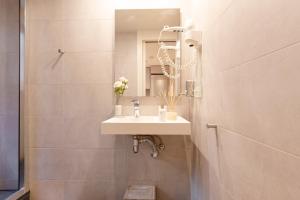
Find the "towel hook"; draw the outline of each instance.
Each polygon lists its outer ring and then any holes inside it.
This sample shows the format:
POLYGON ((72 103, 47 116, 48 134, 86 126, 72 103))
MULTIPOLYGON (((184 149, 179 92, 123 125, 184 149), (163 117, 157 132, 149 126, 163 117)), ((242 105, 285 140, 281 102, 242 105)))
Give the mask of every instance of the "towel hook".
POLYGON ((212 128, 217 129, 219 127, 215 124, 207 124, 207 128, 212 128))
POLYGON ((58 53, 60 54, 64 54, 65 53, 62 49, 58 49, 58 53))

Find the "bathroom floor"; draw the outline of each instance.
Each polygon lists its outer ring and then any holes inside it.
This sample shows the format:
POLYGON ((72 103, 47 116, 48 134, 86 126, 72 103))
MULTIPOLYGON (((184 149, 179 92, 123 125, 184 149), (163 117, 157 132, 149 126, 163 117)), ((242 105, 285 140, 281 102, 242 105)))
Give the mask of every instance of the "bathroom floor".
POLYGON ((17 191, 0 191, 0 200, 4 199, 3 200, 5 199, 15 192, 17 191))

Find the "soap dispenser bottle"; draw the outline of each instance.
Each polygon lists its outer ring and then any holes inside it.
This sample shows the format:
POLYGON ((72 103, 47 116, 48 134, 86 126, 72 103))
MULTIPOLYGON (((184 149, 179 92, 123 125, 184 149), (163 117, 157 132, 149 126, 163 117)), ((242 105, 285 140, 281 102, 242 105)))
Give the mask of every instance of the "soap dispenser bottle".
POLYGON ((158 113, 160 122, 161 121, 166 121, 167 115, 167 107, 163 105, 160 105, 158 110, 159 112, 158 113))

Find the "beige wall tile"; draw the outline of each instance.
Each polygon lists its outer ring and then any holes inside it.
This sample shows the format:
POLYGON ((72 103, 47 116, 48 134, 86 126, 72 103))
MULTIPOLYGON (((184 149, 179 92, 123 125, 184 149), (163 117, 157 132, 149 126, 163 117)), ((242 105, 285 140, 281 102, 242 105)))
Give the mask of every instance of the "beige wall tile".
POLYGON ((112 20, 73 20, 71 21, 65 21, 63 24, 63 29, 64 47, 66 52, 83 52, 104 51, 113 51, 113 33, 114 29, 112 20))
POLYGON ((30 117, 28 121, 29 121, 30 143, 30 147, 42 147, 47 148, 64 147, 65 145, 65 140, 64 123, 64 119, 61 117, 30 117))
POLYGON ((236 199, 298 199, 300 190, 298 188, 299 173, 297 169, 300 162, 299 158, 280 151, 261 144, 234 133, 223 130, 222 129, 220 132, 222 144, 221 148, 222 150, 222 172, 225 189, 236 199))
POLYGON ((64 146, 68 148, 97 148, 100 135, 100 127, 99 123, 100 123, 98 118, 66 118, 64 121, 64 126, 63 131, 64 129, 65 135, 64 146))
POLYGON ((270 149, 266 149, 264 163, 264 176, 265 180, 264 185, 262 189, 262 194, 261 199, 270 200, 274 200, 287 199, 294 200, 299 199, 300 193, 299 185, 300 185, 299 181, 300 177, 299 169, 300 165, 300 158, 292 156, 282 152, 274 151, 270 149))
POLYGON ((257 108, 256 102, 258 101, 258 97, 253 93, 255 92, 252 88, 252 81, 250 84, 249 79, 246 79, 247 75, 246 73, 241 73, 239 67, 223 73, 223 80, 222 103, 223 109, 222 123, 225 128, 238 132, 247 136, 253 138, 257 139, 261 141, 263 136, 257 130, 261 127, 261 123, 266 123, 262 121, 261 122, 258 110, 262 108, 257 108))
POLYGON ((174 182, 170 182, 166 181, 167 182, 161 182, 157 183, 157 199, 162 200, 175 200, 190 199, 189 184, 188 182, 185 182, 185 180, 181 180, 183 181, 179 184, 178 184, 174 182))
POLYGON ((87 148, 92 149, 90 148, 113 149, 121 149, 125 147, 125 140, 126 136, 101 135, 101 131, 100 128, 101 122, 99 122, 99 118, 68 118, 64 120, 64 132, 65 136, 64 145, 67 148, 87 148))
POLYGON ((120 150, 108 149, 89 149, 81 150, 75 149, 73 150, 67 150, 67 158, 66 156, 68 170, 67 175, 67 180, 94 180, 111 181, 120 178, 119 174, 117 170, 119 170, 121 166, 124 166, 125 158, 125 152, 120 150))
MULTIPOLYGON (((225 199, 247 200, 262 199, 295 199, 299 198, 296 180, 298 176, 297 172, 292 169, 297 169, 299 150, 299 138, 296 130, 299 130, 299 94, 295 87, 299 85, 297 75, 299 62, 298 58, 299 26, 300 15, 297 9, 299 2, 295 1, 288 2, 281 0, 245 1, 216 1, 191 1, 184 6, 183 13, 184 18, 193 17, 196 27, 203 31, 202 63, 203 71, 203 97, 199 100, 195 100, 191 106, 191 119, 193 123, 193 141, 201 153, 199 156, 204 164, 198 168, 191 169, 192 179, 192 199, 225 199), (219 133, 215 139, 211 130, 207 130, 205 126, 208 122, 219 124, 219 133), (203 182, 197 180, 194 175, 203 171, 210 176, 203 175, 203 182), (195 188, 203 188, 201 196, 195 188), (221 169, 217 166, 219 162, 221 169)), ((194 160, 190 166, 195 166, 194 160)))
POLYGON ((223 193, 222 186, 219 179, 218 178, 214 172, 211 172, 210 168, 209 170, 209 188, 211 188, 207 191, 209 192, 208 197, 209 200, 218 200, 223 198, 223 193))
POLYGON ((28 10, 29 16, 31 20, 60 20, 62 19, 63 9, 63 1, 59 0, 32 0, 28 1, 28 10))
POLYGON ((128 149, 127 156, 128 162, 128 166, 125 166, 127 170, 126 175, 128 176, 128 180, 134 182, 141 181, 145 182, 146 181, 151 181, 156 178, 157 179, 158 178, 156 175, 155 170, 153 166, 153 162, 150 162, 150 152, 146 150, 142 150, 146 147, 144 146, 139 150, 141 151, 137 154, 133 154, 132 149, 131 150, 129 146, 128 149))
POLYGON ((97 84, 112 84, 112 61, 113 63, 112 53, 90 52, 81 52, 79 53, 68 53, 64 55, 64 82, 67 84, 84 84, 88 83, 97 84))
POLYGON ((224 192, 222 197, 223 199, 224 200, 234 200, 232 196, 229 195, 231 194, 227 194, 229 193, 224 192))
POLYGON ((184 148, 175 149, 171 147, 169 149, 167 145, 167 147, 164 151, 159 154, 159 159, 154 159, 149 156, 151 150, 149 146, 143 144, 140 146, 140 150, 138 154, 133 154, 132 149, 128 146, 127 154, 128 164, 128 168, 123 167, 126 169, 125 174, 127 176, 128 184, 152 184, 156 185, 158 190, 162 190, 160 191, 161 197, 158 199, 179 199, 184 196, 187 200, 189 197, 189 191, 187 191, 189 187, 188 168, 187 163, 183 160, 186 160, 186 156, 184 148), (173 190, 173 192, 170 191, 172 187, 183 188, 179 190, 173 190))
POLYGON ((186 156, 184 148, 180 148, 174 149, 170 148, 166 148, 163 154, 162 152, 160 156, 161 159, 157 160, 156 162, 151 160, 148 162, 153 164, 150 165, 154 165, 155 172, 156 176, 156 180, 161 181, 159 182, 164 182, 164 181, 172 183, 176 183, 176 187, 180 187, 179 185, 184 188, 185 187, 189 187, 188 181, 189 183, 188 175, 187 162, 185 162, 186 156))
POLYGON ((91 181, 69 181, 65 182, 65 191, 64 196, 65 194, 65 199, 79 200, 96 199, 116 199, 116 196, 114 188, 115 183, 108 181, 110 182, 104 181, 95 181, 89 180, 91 181))
POLYGON ((30 72, 28 76, 28 80, 30 84, 62 84, 63 82, 63 66, 64 58, 62 55, 58 54, 58 52, 53 50, 52 52, 39 53, 31 55, 30 61, 28 69, 30 72))
POLYGON ((63 112, 63 88, 60 86, 38 85, 30 85, 29 91, 29 112, 28 114, 32 116, 62 116, 63 112))
POLYGON ((48 181, 35 181, 31 182, 30 187, 30 198, 34 200, 64 200, 64 182, 62 181, 46 180, 48 181))
POLYGON ((176 149, 183 149, 185 148, 185 144, 184 139, 185 136, 176 136, 174 135, 166 136, 163 135, 161 136, 160 137, 165 145, 169 147, 168 148, 173 150, 176 149))
MULTIPOLYGON (((122 149, 126 148, 128 144, 132 145, 128 141, 132 142, 130 136, 121 136, 107 135, 103 135, 99 134, 98 140, 98 144, 99 148, 109 148, 122 149)), ((100 133, 101 131, 101 130, 97 132, 100 133)), ((98 123, 99 127, 101 126, 98 123)))
POLYGON ((204 200, 209 199, 209 194, 208 196, 209 190, 209 173, 208 164, 209 164, 205 157, 203 155, 195 145, 193 145, 193 149, 192 147, 190 154, 190 158, 187 160, 190 162, 189 167, 190 179, 190 184, 191 200, 204 200))
POLYGON ((219 129, 221 156, 221 165, 222 171, 221 171, 225 189, 233 195, 235 199, 251 199, 253 200, 261 198, 262 188, 264 181, 264 173, 263 169, 264 163, 264 156, 263 152, 265 151, 264 147, 250 140, 236 134, 223 129, 219 129))
POLYGON ((113 178, 114 169, 113 160, 114 162, 113 154, 113 150, 68 150, 67 155, 68 169, 69 167, 68 174, 68 180, 85 180, 92 179, 105 180, 109 180, 113 178))
POLYGON ((250 1, 244 0, 242 1, 232 3, 228 9, 219 19, 213 28, 209 30, 210 38, 214 38, 210 42, 211 47, 215 53, 214 58, 215 62, 220 69, 224 69, 236 66, 250 60, 299 41, 300 29, 298 23, 300 19, 299 13, 297 9, 300 1, 294 0, 287 3, 283 0, 278 0, 272 1, 268 0, 258 1, 260 0, 250 1), (223 48, 219 48, 221 43, 223 48))
POLYGON ((64 86, 64 116, 68 118, 77 117, 87 117, 98 118, 99 120, 103 119, 107 117, 111 114, 112 110, 112 102, 111 85, 104 84, 98 85, 68 85, 64 86))
POLYGON ((292 87, 300 84, 299 79, 297 75, 300 71, 297 63, 300 63, 300 60, 297 52, 300 50, 300 45, 295 45, 247 64, 241 68, 234 69, 224 72, 223 94, 224 112, 224 126, 245 135, 294 154, 300 155, 299 143, 300 139, 298 133, 300 116, 299 112, 300 108, 299 104, 300 94, 297 90, 292 89, 292 87))
POLYGON ((66 151, 62 149, 46 148, 31 148, 29 154, 30 152, 30 179, 31 181, 38 180, 65 180, 67 176, 67 173, 69 169, 67 168, 66 151))
POLYGON ((217 132, 213 129, 207 131, 207 137, 206 135, 208 151, 207 154, 208 155, 207 158, 210 164, 209 174, 213 176, 215 178, 213 179, 221 180, 221 168, 220 151, 219 136, 217 132))
POLYGON ((82 0, 63 0, 63 5, 64 11, 63 16, 65 20, 84 19, 86 20, 91 19, 110 19, 114 18, 114 3, 112 2, 108 3, 107 1, 103 0, 88 0, 90 1, 82 0))
MULTIPOLYGON (((34 59, 42 53, 49 53, 53 54, 58 52, 58 49, 63 48, 63 28, 62 30, 63 23, 60 21, 38 20, 32 20, 29 24, 29 29, 30 31, 29 36, 30 44, 29 48, 30 54, 31 56, 35 56, 34 59)), ((30 60, 28 64, 32 64, 30 61, 36 61, 34 60, 30 60)), ((50 55, 49 58, 51 58, 50 55)))

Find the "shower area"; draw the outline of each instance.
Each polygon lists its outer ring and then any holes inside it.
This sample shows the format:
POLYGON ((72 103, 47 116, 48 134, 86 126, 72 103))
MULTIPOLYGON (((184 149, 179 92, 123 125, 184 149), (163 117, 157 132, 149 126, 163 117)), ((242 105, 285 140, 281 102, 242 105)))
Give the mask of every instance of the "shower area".
POLYGON ((21 118, 23 86, 22 80, 23 54, 22 47, 24 46, 22 43, 24 36, 22 33, 22 9, 23 3, 19 0, 0 0, 0 200, 5 199, 17 192, 23 187, 24 181, 24 162, 23 139, 21 131, 22 117, 21 118))

